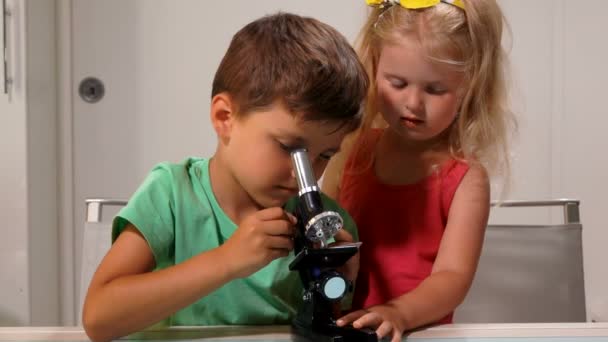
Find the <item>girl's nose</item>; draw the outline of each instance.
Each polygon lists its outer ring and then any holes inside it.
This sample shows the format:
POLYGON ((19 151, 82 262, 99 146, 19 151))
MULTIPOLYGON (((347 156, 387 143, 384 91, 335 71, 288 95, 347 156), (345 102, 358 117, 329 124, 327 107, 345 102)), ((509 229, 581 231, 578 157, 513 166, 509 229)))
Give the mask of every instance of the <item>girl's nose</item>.
POLYGON ((419 112, 422 107, 422 97, 421 90, 416 87, 410 87, 406 93, 405 96, 405 106, 407 110, 414 113, 419 112))

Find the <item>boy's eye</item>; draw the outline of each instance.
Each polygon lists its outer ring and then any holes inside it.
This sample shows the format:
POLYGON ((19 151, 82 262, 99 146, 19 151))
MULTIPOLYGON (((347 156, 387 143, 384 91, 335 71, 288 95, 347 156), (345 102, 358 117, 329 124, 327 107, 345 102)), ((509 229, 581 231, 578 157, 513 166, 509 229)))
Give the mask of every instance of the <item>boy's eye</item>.
MULTIPOLYGON (((290 153, 294 150, 302 147, 288 144, 277 141, 278 144, 280 148, 286 152, 290 153)), ((334 156, 336 152, 332 150, 321 154, 319 156, 320 158, 325 160, 329 160, 334 156)))
POLYGON ((278 143, 281 149, 282 149, 287 152, 291 152, 294 148, 295 147, 290 146, 279 141, 278 142, 278 143))
POLYGON ((321 154, 320 157, 325 160, 330 160, 334 155, 334 153, 323 153, 325 154, 321 154))

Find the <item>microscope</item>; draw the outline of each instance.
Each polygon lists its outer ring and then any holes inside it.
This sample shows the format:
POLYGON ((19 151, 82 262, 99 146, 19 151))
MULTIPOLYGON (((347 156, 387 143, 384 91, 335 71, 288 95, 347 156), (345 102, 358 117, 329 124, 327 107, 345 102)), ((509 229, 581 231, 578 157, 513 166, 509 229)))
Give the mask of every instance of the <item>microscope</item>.
POLYGON ((359 244, 350 244, 335 246, 329 246, 328 241, 343 227, 343 219, 337 212, 324 209, 320 191, 305 148, 291 151, 291 158, 298 184, 299 190, 296 208, 294 213, 298 220, 296 234, 294 238, 294 248, 295 258, 289 265, 290 271, 298 271, 304 287, 303 300, 303 305, 299 310, 292 324, 296 337, 303 337, 309 341, 330 342, 378 342, 377 336, 372 329, 357 329, 351 326, 340 327, 336 326, 336 320, 341 315, 340 308, 341 300, 352 291, 354 285, 335 269, 341 266, 358 251, 359 244))

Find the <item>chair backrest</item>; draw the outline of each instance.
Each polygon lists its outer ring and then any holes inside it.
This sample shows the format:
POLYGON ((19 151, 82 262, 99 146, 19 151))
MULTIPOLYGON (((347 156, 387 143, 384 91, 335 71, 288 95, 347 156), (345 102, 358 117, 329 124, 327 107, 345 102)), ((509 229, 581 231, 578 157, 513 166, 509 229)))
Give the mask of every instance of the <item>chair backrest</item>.
POLYGON ((85 201, 86 207, 86 221, 84 225, 83 240, 81 250, 81 263, 79 292, 78 311, 78 321, 81 326, 82 312, 84 303, 84 299, 92 277, 101 261, 111 247, 111 222, 102 222, 102 214, 104 206, 124 206, 128 202, 121 200, 99 199, 88 199, 85 201))
POLYGON ((585 322, 586 317, 582 245, 582 226, 580 222, 577 200, 555 200, 551 201, 502 201, 501 206, 516 207, 564 206, 564 223, 557 225, 489 225, 486 233, 484 245, 475 279, 465 300, 455 312, 454 321, 458 323, 515 323, 538 322, 585 322))

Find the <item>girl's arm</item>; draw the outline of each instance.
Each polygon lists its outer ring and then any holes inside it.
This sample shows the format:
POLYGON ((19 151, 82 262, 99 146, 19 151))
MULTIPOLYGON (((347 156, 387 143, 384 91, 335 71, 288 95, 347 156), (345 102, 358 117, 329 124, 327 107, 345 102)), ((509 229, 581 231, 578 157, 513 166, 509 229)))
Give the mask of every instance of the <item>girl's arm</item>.
POLYGON ((341 146, 341 151, 337 153, 332 157, 327 166, 323 175, 321 187, 323 192, 329 197, 337 201, 339 197, 341 179, 343 171, 355 138, 356 133, 352 133, 345 138, 341 146))
POLYGON ((180 309, 194 302, 230 280, 231 276, 224 265, 216 260, 225 260, 220 256, 221 250, 217 248, 198 255, 178 265, 152 273, 155 263, 153 255, 145 239, 134 226, 129 224, 116 240, 96 271, 90 283, 83 310, 83 323, 88 336, 95 341, 105 341, 143 329, 164 319, 180 309))
POLYGON ((449 211, 447 224, 431 274, 414 290, 390 301, 388 303, 352 313, 342 318, 340 325, 352 322, 355 327, 375 327, 380 336, 392 335, 392 341, 401 341, 402 332, 437 321, 453 311, 464 299, 472 282, 480 255, 489 214, 490 198, 490 187, 487 173, 483 167, 472 165, 456 191, 449 211))
POLYGON ((490 202, 490 187, 488 177, 484 169, 480 166, 471 166, 455 193, 449 212, 447 224, 433 268, 430 276, 411 292, 395 300, 395 304, 403 315, 404 328, 410 329, 439 320, 452 311, 463 301, 472 283, 480 255, 482 247, 489 214, 490 202))
POLYGON ((339 152, 331 158, 326 168, 322 179, 321 186, 322 192, 326 194, 329 197, 337 201, 339 197, 339 190, 341 176, 345 161, 344 152, 339 152))

